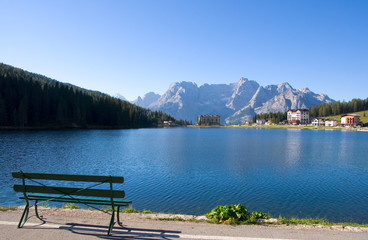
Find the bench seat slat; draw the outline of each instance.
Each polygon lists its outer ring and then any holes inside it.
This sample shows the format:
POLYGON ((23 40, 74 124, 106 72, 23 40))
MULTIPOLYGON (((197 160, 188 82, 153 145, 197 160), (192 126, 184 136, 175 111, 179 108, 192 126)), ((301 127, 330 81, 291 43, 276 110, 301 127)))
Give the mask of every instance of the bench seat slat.
POLYGON ((105 176, 83 175, 61 174, 56 174, 34 173, 12 172, 12 176, 15 178, 24 178, 22 177, 33 179, 55 180, 64 181, 71 181, 92 182, 107 182, 118 183, 122 183, 124 182, 124 178, 123 177, 111 176, 105 176))
POLYGON ((14 185, 14 190, 17 192, 28 192, 37 193, 56 194, 65 195, 63 194, 81 196, 103 197, 124 198, 125 196, 125 192, 120 190, 116 190, 112 191, 110 190, 96 189, 87 189, 75 188, 63 187, 47 186, 21 185, 14 185))
MULTIPOLYGON (((86 198, 82 198, 78 197, 74 198, 66 197, 57 197, 50 195, 27 195, 28 199, 31 200, 47 201, 60 202, 80 203, 87 204, 109 205, 111 205, 111 201, 110 199, 106 199, 86 198)), ((131 200, 121 199, 114 199, 114 205, 117 206, 129 206, 132 202, 131 200)), ((20 197, 20 199, 25 199, 24 197, 20 197)))

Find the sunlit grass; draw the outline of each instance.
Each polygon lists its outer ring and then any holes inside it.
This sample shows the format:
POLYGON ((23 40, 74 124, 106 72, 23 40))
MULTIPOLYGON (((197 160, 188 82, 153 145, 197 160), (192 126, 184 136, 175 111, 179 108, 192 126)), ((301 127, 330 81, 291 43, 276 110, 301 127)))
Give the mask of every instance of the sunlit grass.
MULTIPOLYGON (((363 123, 368 123, 368 110, 364 110, 366 111, 363 111, 351 113, 349 114, 356 114, 360 115, 360 121, 363 123)), ((343 114, 338 114, 340 115, 336 115, 324 117, 321 117, 325 119, 328 118, 332 118, 336 119, 338 123, 341 123, 341 115, 343 114)))
POLYGON ((9 205, 8 207, 3 207, 5 206, 0 205, 0 211, 13 210, 14 210, 18 207, 17 206, 13 206, 9 205))

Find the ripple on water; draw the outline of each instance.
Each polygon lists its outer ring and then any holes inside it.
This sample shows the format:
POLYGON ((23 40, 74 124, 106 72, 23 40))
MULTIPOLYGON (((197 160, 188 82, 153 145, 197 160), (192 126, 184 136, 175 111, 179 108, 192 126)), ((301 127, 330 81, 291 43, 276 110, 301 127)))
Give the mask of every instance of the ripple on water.
POLYGON ((133 206, 139 210, 148 209, 154 211, 195 214, 204 214, 220 204, 244 204, 251 210, 267 212, 274 216, 325 217, 334 221, 348 221, 368 223, 368 165, 366 159, 368 155, 368 134, 333 131, 303 131, 219 128, 221 129, 164 129, 68 131, 0 132, 0 177, 3 187, 0 191, 0 205, 22 204, 11 188, 14 182, 9 173, 21 169, 25 171, 112 175, 124 176, 125 182, 121 189, 125 189, 127 198, 133 200, 133 206))

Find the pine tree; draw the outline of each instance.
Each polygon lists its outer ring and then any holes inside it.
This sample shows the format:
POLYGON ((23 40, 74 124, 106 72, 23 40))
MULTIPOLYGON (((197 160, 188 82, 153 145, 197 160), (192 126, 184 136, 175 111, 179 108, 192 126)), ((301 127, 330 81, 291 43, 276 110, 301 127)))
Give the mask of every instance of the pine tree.
POLYGON ((0 126, 6 126, 8 121, 7 118, 7 114, 4 99, 3 101, 2 97, 0 93, 0 126))

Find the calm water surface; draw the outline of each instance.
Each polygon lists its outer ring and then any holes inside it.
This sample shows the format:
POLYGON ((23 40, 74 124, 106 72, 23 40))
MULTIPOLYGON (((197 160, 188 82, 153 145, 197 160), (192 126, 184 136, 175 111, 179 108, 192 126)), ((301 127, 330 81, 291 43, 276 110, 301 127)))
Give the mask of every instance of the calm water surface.
POLYGON ((368 223, 368 133, 362 132, 271 129, 229 129, 225 128, 211 129, 177 128, 173 129, 104 130, 0 132, 0 165, 2 188, 0 188, 0 204, 7 206, 24 204, 12 190, 12 186, 15 182, 10 175, 12 171, 44 172, 78 174, 110 175, 125 176, 125 182, 122 189, 126 190, 126 198, 133 200, 133 207, 139 210, 147 209, 160 212, 195 214, 204 214, 218 205, 242 203, 247 206, 249 210, 267 212, 273 216, 324 217, 331 221, 346 221, 368 223))

